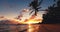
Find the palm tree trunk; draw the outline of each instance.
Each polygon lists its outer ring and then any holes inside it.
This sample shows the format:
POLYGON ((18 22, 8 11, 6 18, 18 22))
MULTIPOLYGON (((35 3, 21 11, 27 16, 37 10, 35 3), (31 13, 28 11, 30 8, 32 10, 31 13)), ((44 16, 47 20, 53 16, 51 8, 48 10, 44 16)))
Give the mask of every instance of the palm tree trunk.
POLYGON ((35 15, 37 16, 37 11, 35 11, 35 15))

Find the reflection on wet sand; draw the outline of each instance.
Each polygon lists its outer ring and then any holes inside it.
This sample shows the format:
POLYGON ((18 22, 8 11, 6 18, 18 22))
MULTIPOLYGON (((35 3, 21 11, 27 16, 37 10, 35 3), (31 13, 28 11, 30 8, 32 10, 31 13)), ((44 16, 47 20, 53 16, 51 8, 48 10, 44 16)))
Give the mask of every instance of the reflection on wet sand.
POLYGON ((60 32, 60 24, 32 24, 22 25, 24 24, 20 25, 9 25, 11 24, 5 25, 6 24, 2 25, 4 24, 1 25, 0 23, 0 32, 60 32))
POLYGON ((39 26, 41 25, 37 25, 29 24, 28 27, 28 29, 29 27, 28 32, 38 32, 39 30, 39 26))

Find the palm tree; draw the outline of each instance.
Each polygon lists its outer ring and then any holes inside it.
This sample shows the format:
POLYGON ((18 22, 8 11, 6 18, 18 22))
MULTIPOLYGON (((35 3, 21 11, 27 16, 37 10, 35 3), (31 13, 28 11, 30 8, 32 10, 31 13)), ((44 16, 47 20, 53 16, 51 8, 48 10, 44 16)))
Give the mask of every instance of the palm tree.
MULTIPOLYGON (((35 13, 33 14, 37 16, 37 12, 40 11, 38 9, 42 8, 38 6, 42 5, 41 4, 43 0, 41 0, 39 3, 38 0, 33 0, 29 5, 33 10, 34 8, 35 13)), ((33 12, 32 10, 30 14, 33 12)))

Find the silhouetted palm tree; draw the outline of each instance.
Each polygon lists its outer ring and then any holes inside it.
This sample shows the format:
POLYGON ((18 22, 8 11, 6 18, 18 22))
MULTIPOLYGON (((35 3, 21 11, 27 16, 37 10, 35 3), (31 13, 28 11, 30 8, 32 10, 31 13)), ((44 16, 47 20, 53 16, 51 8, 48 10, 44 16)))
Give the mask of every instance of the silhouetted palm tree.
MULTIPOLYGON (((39 10, 38 9, 42 8, 38 6, 42 5, 41 4, 43 0, 41 0, 39 3, 38 0, 33 0, 29 5, 33 10, 34 8, 35 14, 33 15, 37 15, 37 13, 39 10)), ((30 13, 31 14, 33 11, 30 13)))
POLYGON ((54 7, 54 5, 49 7, 48 8, 48 13, 47 14, 43 16, 43 22, 41 23, 51 23, 49 24, 54 23, 60 23, 60 0, 58 0, 56 4, 58 6, 54 7))

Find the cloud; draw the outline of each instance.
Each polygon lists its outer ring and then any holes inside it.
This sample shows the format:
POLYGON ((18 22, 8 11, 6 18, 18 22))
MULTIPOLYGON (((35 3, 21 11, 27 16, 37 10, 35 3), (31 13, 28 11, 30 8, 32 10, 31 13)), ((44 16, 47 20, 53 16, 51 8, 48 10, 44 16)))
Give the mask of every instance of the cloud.
POLYGON ((4 16, 0 16, 0 18, 6 18, 4 16))

